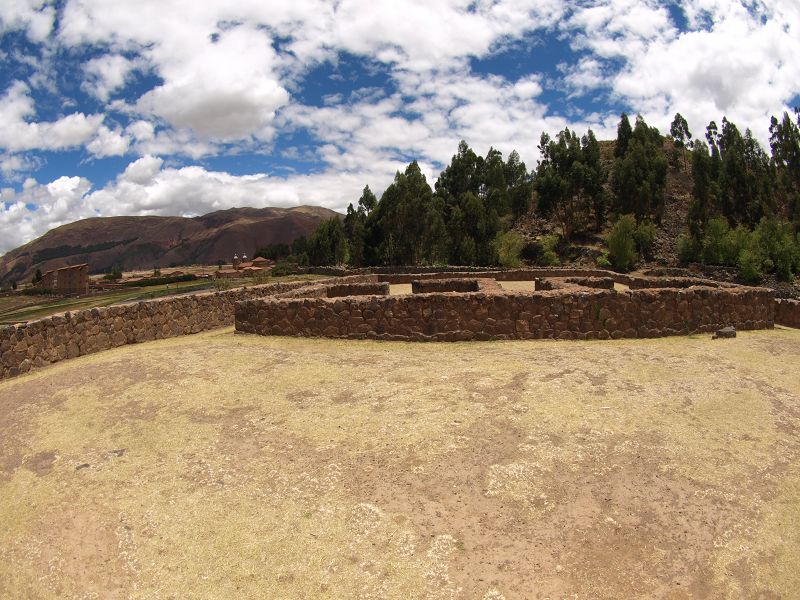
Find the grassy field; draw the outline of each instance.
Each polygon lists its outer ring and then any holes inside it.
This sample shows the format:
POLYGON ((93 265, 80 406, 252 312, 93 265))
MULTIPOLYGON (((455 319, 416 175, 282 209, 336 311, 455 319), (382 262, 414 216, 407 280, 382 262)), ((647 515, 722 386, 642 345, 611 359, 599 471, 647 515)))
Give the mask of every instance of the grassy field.
POLYGON ((800 377, 800 330, 775 329, 712 342, 710 336, 599 342, 520 342, 413 344, 235 336, 230 329, 122 348, 69 361, 0 384, 0 598, 414 598, 793 598, 800 587, 800 377))
POLYGON ((301 280, 315 280, 323 277, 314 275, 300 275, 269 278, 247 278, 215 281, 206 279, 195 281, 181 282, 155 286, 117 290, 95 295, 67 298, 18 295, 0 298, 0 325, 18 323, 38 319, 59 313, 84 309, 182 294, 233 288, 238 286, 301 280))

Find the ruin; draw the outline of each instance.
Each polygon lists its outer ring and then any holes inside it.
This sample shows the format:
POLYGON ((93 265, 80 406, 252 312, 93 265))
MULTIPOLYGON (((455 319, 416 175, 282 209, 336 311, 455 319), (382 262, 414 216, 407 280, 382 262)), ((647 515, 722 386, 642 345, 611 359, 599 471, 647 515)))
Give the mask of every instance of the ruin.
POLYGON ((42 278, 35 286, 39 288, 49 290, 58 295, 78 295, 87 294, 89 289, 88 268, 88 264, 81 264, 48 271, 43 274, 42 278))
MULTIPOLYGON (((275 283, 70 312, 0 329, 0 379, 17 376, 52 363, 124 345, 196 333, 215 328, 235 325, 236 332, 273 335, 414 341, 452 341, 530 339, 594 339, 651 337, 715 331, 730 324, 740 330, 770 328, 775 324, 800 327, 800 301, 776 300, 771 290, 691 278, 669 277, 637 277, 600 270, 555 269, 469 270, 448 268, 384 269, 322 280, 275 283)), ((339 274, 320 268, 320 274, 339 274)))
POLYGON ((235 331, 254 334, 410 341, 451 341, 529 339, 606 339, 654 337, 715 331, 726 326, 747 329, 772 328, 775 317, 774 293, 770 290, 690 278, 636 277, 603 271, 529 269, 525 270, 460 273, 411 273, 366 275, 367 281, 351 286, 349 293, 344 284, 320 283, 270 297, 239 301, 235 307, 235 331), (412 294, 388 295, 389 285, 411 283, 412 294), (528 289, 516 289, 508 283, 529 282, 528 289))

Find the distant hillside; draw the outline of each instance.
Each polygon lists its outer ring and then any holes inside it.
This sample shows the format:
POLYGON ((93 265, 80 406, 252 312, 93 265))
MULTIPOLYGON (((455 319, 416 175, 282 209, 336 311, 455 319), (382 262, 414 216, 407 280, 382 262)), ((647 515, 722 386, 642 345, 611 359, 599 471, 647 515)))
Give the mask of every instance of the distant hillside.
POLYGON ((124 270, 194 264, 214 264, 219 260, 229 261, 234 253, 246 253, 251 257, 256 249, 271 243, 290 242, 299 237, 308 235, 320 221, 338 214, 323 207, 301 206, 293 208, 232 208, 192 218, 146 216, 89 218, 64 225, 0 257, 0 284, 30 279, 37 268, 45 271, 70 265, 88 263, 91 273, 104 272, 118 265, 124 270))

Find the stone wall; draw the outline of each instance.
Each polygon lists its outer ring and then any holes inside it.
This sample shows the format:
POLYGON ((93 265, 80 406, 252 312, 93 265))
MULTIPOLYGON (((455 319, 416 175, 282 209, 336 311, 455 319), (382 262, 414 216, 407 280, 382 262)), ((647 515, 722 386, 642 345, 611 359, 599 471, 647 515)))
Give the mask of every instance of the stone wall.
POLYGON ((712 330, 729 324, 741 329, 771 327, 779 312, 778 323, 798 326, 798 303, 775 302, 770 290, 732 286, 716 287, 692 278, 693 288, 669 278, 676 286, 667 290, 655 288, 662 280, 626 276, 602 270, 558 269, 524 269, 503 271, 487 270, 454 271, 421 273, 366 273, 332 280, 261 285, 215 293, 205 293, 67 313, 21 325, 0 329, 0 379, 14 376, 55 362, 127 344, 194 333, 235 323, 238 331, 266 334, 414 340, 646 337, 712 330), (461 275, 477 283, 477 291, 423 293, 401 296, 387 296, 389 284, 457 278, 461 275), (537 281, 536 292, 505 292, 496 281, 537 281), (631 291, 615 292, 613 282, 630 284, 631 291), (540 291, 539 284, 552 290, 540 291))
POLYGON ((449 278, 445 279, 438 279, 416 280, 412 280, 412 293, 416 294, 423 293, 446 292, 477 292, 479 288, 478 280, 474 278, 449 278))
POLYGON ((0 379, 11 377, 62 360, 92 353, 123 345, 189 334, 234 324, 234 303, 242 300, 272 295, 309 286, 309 282, 292 282, 256 286, 225 291, 159 299, 129 304, 71 312, 20 325, 0 328, 0 379))
POLYGON ((286 300, 268 299, 247 300, 237 303, 235 317, 236 331, 269 335, 314 336, 415 341, 442 341, 555 338, 560 339, 594 339, 652 337, 713 331, 730 324, 741 330, 773 327, 775 306, 773 292, 767 289, 740 287, 729 289, 694 287, 682 289, 645 289, 620 292, 585 288, 523 293, 439 293, 381 297, 352 297, 343 299, 311 298, 286 300))
POLYGON ((775 323, 785 326, 796 328, 800 328, 800 301, 788 299, 776 299, 775 316, 775 323))
POLYGON ((388 295, 390 291, 390 287, 387 282, 373 282, 356 283, 340 284, 334 284, 327 286, 327 297, 332 298, 352 296, 377 295, 388 295))

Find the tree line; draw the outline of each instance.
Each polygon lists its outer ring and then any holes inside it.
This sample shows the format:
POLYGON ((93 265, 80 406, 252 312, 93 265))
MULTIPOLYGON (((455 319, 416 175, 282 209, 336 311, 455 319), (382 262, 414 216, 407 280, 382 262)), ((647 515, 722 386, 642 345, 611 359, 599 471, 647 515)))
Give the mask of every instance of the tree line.
POLYGON ((677 114, 666 137, 638 115, 632 124, 627 114, 622 113, 611 158, 603 159, 600 143, 590 129, 582 136, 567 128, 552 137, 543 132, 538 146, 542 158, 530 172, 515 150, 505 159, 494 147, 481 157, 462 140, 454 156, 431 187, 415 160, 395 177, 379 199, 366 185, 358 201, 349 205, 344 217, 322 222, 308 238, 297 241, 293 247, 262 249, 261 254, 272 258, 290 257, 312 265, 348 264, 352 266, 424 265, 444 264, 489 266, 518 264, 521 255, 552 265, 556 243, 548 235, 534 247, 517 233, 516 223, 534 207, 536 213, 557 225, 559 246, 568 245, 576 236, 604 234, 608 250, 597 262, 625 270, 651 251, 656 229, 664 214, 668 167, 692 173, 694 180, 686 232, 678 243, 682 261, 733 264, 745 270, 758 261, 755 273, 776 272, 785 279, 800 270, 800 132, 800 113, 771 119, 770 156, 748 130, 743 133, 725 117, 720 128, 713 122, 707 126, 704 140, 694 139, 684 118, 677 114), (718 236, 734 235, 736 246, 722 254, 714 250, 718 236))

